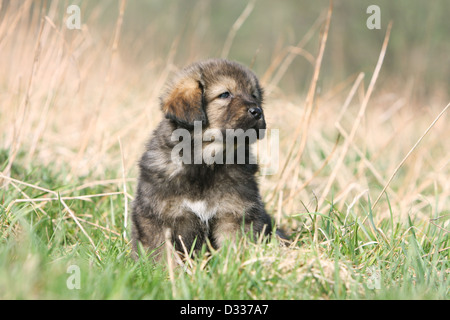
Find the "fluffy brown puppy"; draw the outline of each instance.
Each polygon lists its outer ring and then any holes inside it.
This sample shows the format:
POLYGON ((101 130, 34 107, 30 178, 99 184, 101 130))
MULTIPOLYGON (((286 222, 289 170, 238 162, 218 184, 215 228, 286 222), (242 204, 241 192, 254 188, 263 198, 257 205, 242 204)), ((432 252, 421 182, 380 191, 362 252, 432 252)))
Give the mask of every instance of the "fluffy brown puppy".
POLYGON ((180 71, 168 86, 161 98, 161 108, 165 116, 153 134, 139 163, 140 174, 132 212, 132 237, 133 251, 137 251, 138 243, 157 256, 162 245, 168 237, 178 251, 184 247, 198 251, 208 238, 213 247, 220 247, 225 239, 235 237, 238 232, 251 233, 256 240, 261 233, 268 236, 272 231, 272 222, 263 205, 255 176, 259 166, 252 159, 250 144, 261 137, 266 125, 262 108, 263 92, 254 73, 238 63, 220 59, 212 59, 194 64, 180 71), (180 148, 180 137, 184 137, 184 148, 180 148), (205 138, 207 129, 215 129, 209 135, 205 138), (235 135, 230 137, 226 135, 230 132, 235 135), (219 133, 224 135, 219 139, 219 133))

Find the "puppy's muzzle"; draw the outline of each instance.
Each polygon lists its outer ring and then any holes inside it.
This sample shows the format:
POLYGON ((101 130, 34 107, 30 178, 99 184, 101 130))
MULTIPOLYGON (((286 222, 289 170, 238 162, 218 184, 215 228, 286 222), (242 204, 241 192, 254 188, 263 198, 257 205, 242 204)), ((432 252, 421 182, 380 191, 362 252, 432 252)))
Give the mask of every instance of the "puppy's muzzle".
POLYGON ((262 117, 262 109, 258 107, 252 107, 248 109, 248 112, 252 115, 255 120, 260 120, 262 117))

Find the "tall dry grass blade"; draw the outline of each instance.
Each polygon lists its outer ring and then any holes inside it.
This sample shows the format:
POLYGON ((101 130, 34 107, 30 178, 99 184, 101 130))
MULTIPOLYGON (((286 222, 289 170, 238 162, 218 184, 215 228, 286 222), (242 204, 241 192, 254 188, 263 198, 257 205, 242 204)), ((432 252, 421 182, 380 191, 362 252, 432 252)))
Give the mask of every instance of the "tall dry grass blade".
POLYGON ((448 215, 444 215, 431 219, 429 219, 429 222, 441 230, 447 233, 450 233, 450 230, 448 230, 442 227, 435 223, 435 221, 439 221, 438 220, 443 218, 446 217, 450 216, 450 215, 446 214, 448 215))
POLYGON ((283 190, 281 190, 279 196, 278 201, 279 199, 278 206, 276 216, 276 224, 280 226, 282 214, 283 202, 283 190))
POLYGON ((335 122, 335 126, 337 126, 340 122, 343 116, 347 110, 350 103, 353 99, 353 98, 365 75, 362 71, 361 73, 359 73, 349 93, 339 114, 335 122))
POLYGON ((283 201, 283 205, 285 205, 288 201, 292 201, 300 192, 314 180, 326 166, 329 162, 337 149, 337 147, 341 138, 341 135, 338 135, 332 150, 319 168, 315 171, 311 177, 307 180, 299 187, 293 190, 288 198, 283 201))
MULTIPOLYGON (((99 185, 116 184, 123 183, 124 179, 123 178, 117 179, 110 179, 95 181, 88 182, 84 184, 78 186, 74 188, 69 190, 63 191, 59 194, 65 194, 69 192, 77 191, 92 187, 98 186, 99 185)), ((136 178, 126 178, 125 181, 127 182, 136 181, 136 178)))
MULTIPOLYGON (((379 72, 383 63, 388 43, 389 43, 390 34, 392 26, 392 20, 388 26, 377 63, 373 74, 367 91, 362 102, 361 107, 358 114, 351 131, 350 135, 346 141, 344 147, 340 157, 338 160, 338 168, 342 164, 343 160, 354 137, 361 121, 365 113, 369 100, 374 89, 375 84, 378 78, 379 72)), ((332 183, 335 178, 337 173, 337 169, 335 169, 330 177, 326 186, 318 202, 319 211, 323 203, 331 188, 332 183)), ((314 238, 314 242, 317 243, 318 232, 318 225, 321 218, 322 217, 318 216, 315 226, 314 238)))
POLYGON ((22 142, 22 136, 25 120, 27 116, 30 98, 31 89, 36 72, 38 67, 41 50, 41 38, 44 27, 44 19, 41 19, 39 32, 38 35, 34 50, 34 54, 32 67, 26 90, 25 95, 19 107, 17 120, 14 124, 14 133, 12 142, 10 147, 10 151, 8 159, 8 163, 3 173, 9 176, 12 165, 19 150, 22 142))
MULTIPOLYGON (((348 137, 345 142, 343 149, 331 175, 325 188, 319 200, 319 207, 321 207, 327 195, 330 190, 336 176, 337 172, 340 168, 358 129, 362 119, 366 111, 368 103, 374 88, 376 82, 378 78, 379 72, 383 63, 386 51, 390 36, 392 26, 392 22, 388 25, 385 37, 376 67, 371 79, 369 86, 363 101, 360 108, 359 112, 353 124, 352 129, 348 137)), ((347 100, 345 106, 348 106, 350 100, 347 100)), ((362 77, 358 77, 358 79, 362 80, 362 77)), ((351 89, 356 89, 355 87, 351 89)))
POLYGON ((305 104, 305 112, 303 116, 303 120, 297 128, 292 138, 292 143, 287 157, 284 164, 277 184, 271 198, 272 199, 286 181, 293 167, 297 166, 305 147, 314 104, 314 99, 323 56, 327 40, 333 8, 333 1, 330 0, 328 11, 323 34, 320 43, 319 52, 316 61, 313 75, 306 99, 305 104), (300 135, 301 133, 301 142, 294 161, 291 161, 297 141, 300 135))
POLYGON ((295 47, 284 48, 282 52, 277 55, 272 61, 270 65, 264 74, 261 78, 261 82, 264 86, 268 82, 272 75, 276 71, 277 67, 279 69, 265 89, 265 92, 269 95, 281 79, 290 65, 291 65, 297 55, 301 52, 304 57, 308 60, 312 57, 305 51, 300 51, 304 49, 302 49, 311 38, 314 33, 319 27, 322 23, 325 18, 324 14, 321 14, 315 21, 312 26, 298 43, 295 47))
MULTIPOLYGON (((116 24, 111 50, 111 55, 109 63, 110 64, 108 68, 108 73, 106 77, 105 82, 108 83, 111 79, 112 72, 116 69, 118 50, 118 46, 120 38, 123 21, 124 14, 125 12, 125 8, 127 0, 121 0, 119 10, 119 15, 116 24)), ((105 92, 104 91, 102 96, 103 96, 105 92)))
MULTIPOLYGON (((52 28, 47 30, 47 37, 49 37, 50 31, 53 30, 57 37, 54 37, 55 44, 47 47, 56 48, 53 50, 46 50, 48 56, 49 55, 57 48, 62 51, 60 44, 62 44, 67 53, 66 57, 62 59, 57 70, 53 74, 51 78, 49 88, 53 88, 53 90, 49 90, 46 96, 45 102, 39 118, 37 128, 34 130, 30 148, 27 155, 27 162, 31 162, 38 148, 38 145, 43 136, 48 124, 51 107, 54 105, 54 101, 57 96, 59 91, 59 87, 64 80, 64 74, 69 62, 71 62, 78 80, 78 91, 81 85, 81 79, 80 70, 77 59, 74 55, 74 51, 67 42, 62 31, 58 29, 53 20, 48 15, 44 17, 46 23, 52 28)), ((57 10, 56 5, 52 7, 53 12, 57 10)), ((44 35, 42 39, 45 39, 44 35)), ((52 58, 48 58, 49 61, 52 58)))
POLYGON ((388 187, 399 170, 412 153, 417 147, 423 139, 428 133, 436 123, 444 114, 448 109, 450 106, 450 102, 439 114, 414 145, 398 165, 393 172, 390 177, 383 189, 372 205, 372 210, 373 210, 388 187))
POLYGON ((175 284, 174 269, 175 265, 174 260, 174 255, 176 255, 175 249, 174 248, 172 244, 171 233, 171 229, 167 227, 164 234, 165 238, 165 245, 167 262, 169 277, 171 284, 172 288, 172 292, 173 298, 177 297, 178 296, 177 291, 176 282, 175 284))
MULTIPOLYGON (((60 203, 62 204, 76 224, 80 229, 85 236, 86 236, 93 247, 94 248, 94 252, 98 259, 101 261, 101 257, 99 255, 95 245, 92 239, 85 230, 78 220, 78 219, 75 214, 68 206, 58 193, 52 190, 44 188, 24 182, 4 175, 3 173, 0 173, 0 177, 7 180, 13 181, 19 184, 20 184, 39 190, 52 194, 59 199, 60 203)), ((11 202, 8 206, 6 210, 7 214, 10 211, 11 207, 14 203, 18 202, 17 199, 16 200, 11 202)), ((36 198, 31 200, 36 201, 36 198)))
POLYGON ((232 43, 235 37, 237 32, 241 27, 245 21, 249 16, 253 10, 255 5, 256 0, 250 0, 245 8, 241 14, 235 22, 231 28, 227 36, 221 55, 222 58, 227 58, 228 55, 231 48, 232 43))
MULTIPOLYGON (((318 203, 319 208, 321 207, 324 200, 330 190, 333 183, 342 165, 344 159, 348 151, 350 145, 355 135, 366 109, 366 105, 363 103, 360 108, 359 114, 355 120, 350 135, 346 139, 343 147, 339 157, 336 163, 324 189, 318 203)), ((340 128, 340 121, 343 115, 351 102, 356 91, 364 77, 364 73, 360 73, 355 82, 347 97, 341 112, 336 121, 335 126, 340 128)))
MULTIPOLYGON (((189 254, 189 251, 188 251, 186 246, 181 235, 178 235, 178 237, 181 243, 183 250, 185 260, 188 262, 190 268, 193 269, 193 261, 189 254)), ((185 267, 185 271, 190 275, 192 275, 192 272, 186 268, 185 267)))
POLYGON ((113 192, 94 194, 78 196, 52 197, 35 198, 25 199, 16 199, 12 202, 14 203, 33 202, 44 202, 64 200, 79 200, 92 202, 91 200, 92 198, 103 197, 111 196, 116 195, 122 195, 125 193, 120 191, 118 192, 113 192))
MULTIPOLYGON (((353 150, 357 153, 364 165, 373 175, 380 184, 380 185, 384 185, 386 182, 380 173, 375 167, 373 163, 367 159, 366 153, 363 151, 356 145, 352 142, 351 146, 353 150)), ((341 201, 345 197, 348 190, 347 188, 342 189, 336 194, 334 198, 334 202, 337 203, 341 201)), ((342 136, 346 139, 348 139, 349 135, 340 124, 341 123, 336 123, 336 126, 342 136)), ((360 172, 354 179, 360 179, 363 173, 364 172, 360 172)), ((398 196, 394 193, 392 195, 395 200, 398 196)), ((344 203, 341 203, 339 207, 342 207, 344 203)), ((372 156, 372 161, 376 157, 372 156)), ((352 184, 355 182, 351 182, 348 184, 352 184)), ((385 149, 382 146, 381 149, 385 149)))
POLYGON ((76 224, 80 229, 82 232, 88 239, 90 243, 94 249, 94 252, 96 256, 99 261, 102 261, 95 244, 92 239, 87 233, 84 228, 79 221, 75 214, 65 202, 64 200, 60 199, 61 204, 63 205, 65 209, 69 212, 69 214, 76 224))
MULTIPOLYGON (((25 197, 27 201, 31 202, 33 204, 33 208, 36 208, 42 213, 46 216, 49 216, 41 207, 45 205, 45 203, 37 204, 32 200, 35 200, 30 197, 20 188, 15 183, 11 181, 11 185, 20 193, 25 197)), ((17 200, 15 200, 11 202, 10 203, 5 211, 6 215, 9 215, 10 210, 13 204, 17 202, 17 200)))
POLYGON ((112 42, 110 58, 108 62, 108 66, 107 71, 98 103, 97 103, 90 122, 89 121, 88 127, 82 140, 80 146, 76 159, 73 163, 71 171, 72 175, 75 171, 75 167, 83 157, 90 141, 94 135, 93 134, 98 122, 100 114, 104 101, 105 96, 109 85, 111 81, 112 75, 116 68, 118 56, 118 46, 120 38, 123 21, 124 11, 125 13, 126 0, 121 0, 119 8, 119 14, 116 23, 114 35, 112 42))
POLYGON ((124 218, 123 227, 124 225, 123 237, 126 241, 127 238, 126 233, 127 233, 128 213, 128 205, 127 188, 126 181, 125 168, 125 164, 123 151, 122 146, 121 140, 119 137, 119 143, 121 156, 122 168, 123 187, 124 199, 124 218))
POLYGON ((0 50, 4 50, 2 47, 4 43, 3 41, 9 37, 13 32, 17 30, 17 26, 21 18, 25 15, 29 13, 30 8, 33 3, 33 0, 29 0, 22 3, 22 4, 18 10, 10 3, 7 7, 6 11, 0 24, 0 50), (8 19, 9 15, 14 17, 12 20, 8 19))
POLYGON ((55 192, 46 188, 41 187, 28 183, 22 181, 17 179, 12 178, 8 176, 1 172, 0 173, 0 178, 15 182, 22 185, 42 191, 46 192, 47 193, 56 194, 55 192))

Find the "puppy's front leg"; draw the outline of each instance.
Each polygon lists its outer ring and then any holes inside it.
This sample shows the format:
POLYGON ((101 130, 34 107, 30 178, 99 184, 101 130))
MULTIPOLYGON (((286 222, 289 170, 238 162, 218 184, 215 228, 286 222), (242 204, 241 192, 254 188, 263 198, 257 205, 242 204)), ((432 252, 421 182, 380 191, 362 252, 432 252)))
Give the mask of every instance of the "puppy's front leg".
POLYGON ((137 259, 138 243, 142 245, 144 249, 151 253, 154 260, 159 260, 164 247, 164 241, 170 241, 177 251, 183 252, 185 247, 189 252, 193 247, 194 251, 200 250, 202 245, 206 239, 208 234, 208 227, 194 214, 187 210, 181 210, 176 217, 165 214, 158 215, 151 213, 149 208, 144 209, 136 203, 134 208, 136 213, 133 216, 132 241, 134 256, 137 259))
POLYGON ((266 235, 270 234, 272 226, 271 225, 270 217, 261 215, 255 216, 251 214, 235 215, 237 214, 222 214, 213 219, 211 226, 212 243, 215 248, 221 247, 225 241, 229 240, 234 241, 236 237, 240 238, 243 234, 251 237, 251 240, 256 241, 262 232, 266 235))
POLYGON ((199 219, 196 215, 186 210, 183 214, 171 222, 172 230, 171 239, 174 244, 177 251, 183 252, 185 247, 189 252, 192 248, 194 252, 200 250, 202 246, 205 242, 208 235, 208 226, 199 219))

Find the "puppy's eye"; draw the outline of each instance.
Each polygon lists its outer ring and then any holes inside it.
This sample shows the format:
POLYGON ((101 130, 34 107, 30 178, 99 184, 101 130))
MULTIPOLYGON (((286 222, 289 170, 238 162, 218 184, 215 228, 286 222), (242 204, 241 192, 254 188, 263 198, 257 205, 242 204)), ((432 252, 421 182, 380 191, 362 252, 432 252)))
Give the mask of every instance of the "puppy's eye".
POLYGON ((257 95, 256 94, 252 94, 252 97, 255 99, 257 99, 257 95))
POLYGON ((221 99, 226 99, 230 97, 231 96, 230 92, 224 92, 217 97, 221 99))

